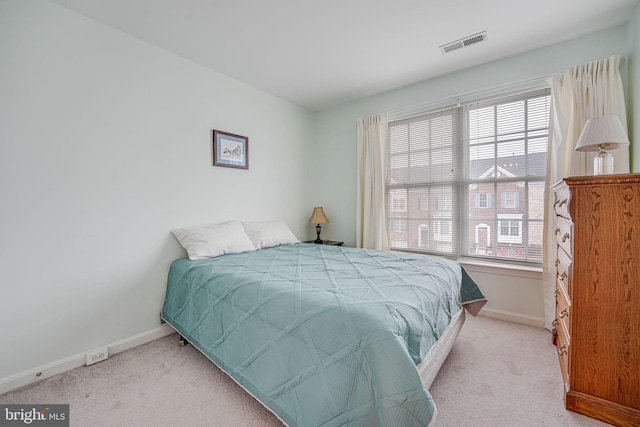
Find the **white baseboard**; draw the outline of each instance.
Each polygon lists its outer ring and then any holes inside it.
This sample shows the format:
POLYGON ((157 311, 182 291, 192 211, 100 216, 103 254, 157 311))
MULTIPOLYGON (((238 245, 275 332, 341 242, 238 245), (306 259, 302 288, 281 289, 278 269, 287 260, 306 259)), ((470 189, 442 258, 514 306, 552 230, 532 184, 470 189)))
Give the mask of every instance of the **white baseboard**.
POLYGON ((544 318, 537 317, 499 310, 487 308, 483 308, 478 315, 512 322, 537 327, 544 328, 544 318))
MULTIPOLYGON (((0 394, 2 394, 15 389, 62 373, 85 365, 85 353, 82 353, 29 370, 0 380, 0 394)), ((164 324, 155 329, 118 341, 107 346, 109 356, 111 356, 124 351, 171 334, 176 331, 168 325, 164 324)), ((536 317, 493 309, 483 308, 479 314, 488 317, 536 327, 544 328, 544 319, 536 317)))
MULTIPOLYGON (((29 370, 6 378, 0 379, 0 394, 2 394, 15 389, 62 373, 85 365, 85 352, 29 370)), ((159 327, 149 331, 118 341, 107 346, 109 357, 118 353, 146 343, 173 333, 176 331, 168 325, 164 324, 159 327)))

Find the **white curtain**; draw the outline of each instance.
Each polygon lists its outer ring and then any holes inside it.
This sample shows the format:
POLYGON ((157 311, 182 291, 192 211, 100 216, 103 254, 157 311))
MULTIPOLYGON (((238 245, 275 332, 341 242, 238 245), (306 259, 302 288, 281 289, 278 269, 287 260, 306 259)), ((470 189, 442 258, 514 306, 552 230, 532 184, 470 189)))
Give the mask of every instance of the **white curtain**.
MULTIPOLYGON (((627 125, 623 87, 619 69, 623 59, 619 54, 604 59, 577 66, 551 76, 550 80, 552 101, 551 106, 546 180, 549 187, 567 176, 593 175, 593 153, 576 152, 574 148, 586 121, 594 117, 605 115, 618 115, 625 129, 627 125)), ((554 297, 556 271, 554 263, 556 259, 555 214, 553 207, 553 195, 547 188, 545 206, 543 266, 545 325, 548 329, 552 328, 551 324, 555 317, 555 295, 554 297)), ((614 157, 614 173, 630 173, 629 148, 625 148, 609 151, 614 157)))
POLYGON ((388 250, 389 248, 386 223, 385 184, 388 124, 386 115, 378 114, 360 118, 357 122, 357 140, 358 162, 357 191, 357 225, 356 246, 362 248, 388 250))

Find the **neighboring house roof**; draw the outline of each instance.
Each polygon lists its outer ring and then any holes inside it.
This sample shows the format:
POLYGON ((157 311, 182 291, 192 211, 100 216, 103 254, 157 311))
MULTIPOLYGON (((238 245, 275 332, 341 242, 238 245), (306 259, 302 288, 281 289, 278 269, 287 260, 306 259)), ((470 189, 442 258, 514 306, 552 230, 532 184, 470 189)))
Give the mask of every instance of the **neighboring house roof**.
POLYGON ((481 159, 470 161, 469 176, 470 179, 480 179, 492 177, 496 167, 498 168, 498 172, 508 177, 525 176, 545 176, 546 153, 542 152, 540 153, 532 153, 527 156, 523 155, 518 155, 506 157, 481 159), (525 168, 525 159, 527 160, 528 166, 528 172, 525 168))
MULTIPOLYGON (((471 160, 469 167, 469 179, 481 179, 493 177, 493 172, 497 168, 498 172, 507 177, 541 176, 545 176, 546 160, 546 153, 542 152, 540 153, 532 153, 527 156, 523 155, 518 155, 506 157, 471 160), (525 168, 525 157, 528 162, 528 172, 525 168)), ((397 183, 430 181, 429 177, 445 177, 449 175, 453 176, 451 164, 439 164, 431 167, 425 166, 415 166, 411 168, 397 168, 391 169, 390 174, 391 182, 397 183)))

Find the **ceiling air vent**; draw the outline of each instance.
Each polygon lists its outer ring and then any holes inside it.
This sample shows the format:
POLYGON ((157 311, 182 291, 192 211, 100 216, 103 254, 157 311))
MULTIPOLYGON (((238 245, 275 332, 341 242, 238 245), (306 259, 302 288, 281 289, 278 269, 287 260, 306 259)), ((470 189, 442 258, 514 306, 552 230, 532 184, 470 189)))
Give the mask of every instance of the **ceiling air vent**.
POLYGON ((487 39, 487 31, 482 31, 482 32, 466 37, 462 39, 451 42, 444 45, 439 46, 443 54, 475 44, 483 41, 487 39))

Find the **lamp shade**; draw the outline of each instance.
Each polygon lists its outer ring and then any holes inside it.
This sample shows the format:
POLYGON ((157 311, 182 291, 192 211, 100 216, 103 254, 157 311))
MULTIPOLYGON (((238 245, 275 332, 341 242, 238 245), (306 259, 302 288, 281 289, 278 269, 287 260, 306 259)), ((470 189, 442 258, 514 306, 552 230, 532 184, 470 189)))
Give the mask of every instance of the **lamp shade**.
POLYGON ((309 221, 309 223, 314 224, 324 224, 329 223, 329 221, 326 216, 324 212, 322 207, 314 207, 314 209, 311 217, 309 221))
POLYGON ((628 136, 618 116, 612 115, 607 115, 594 118, 587 121, 584 127, 574 150, 583 152, 586 151, 599 151, 600 148, 609 149, 615 149, 623 147, 629 144, 628 136))

